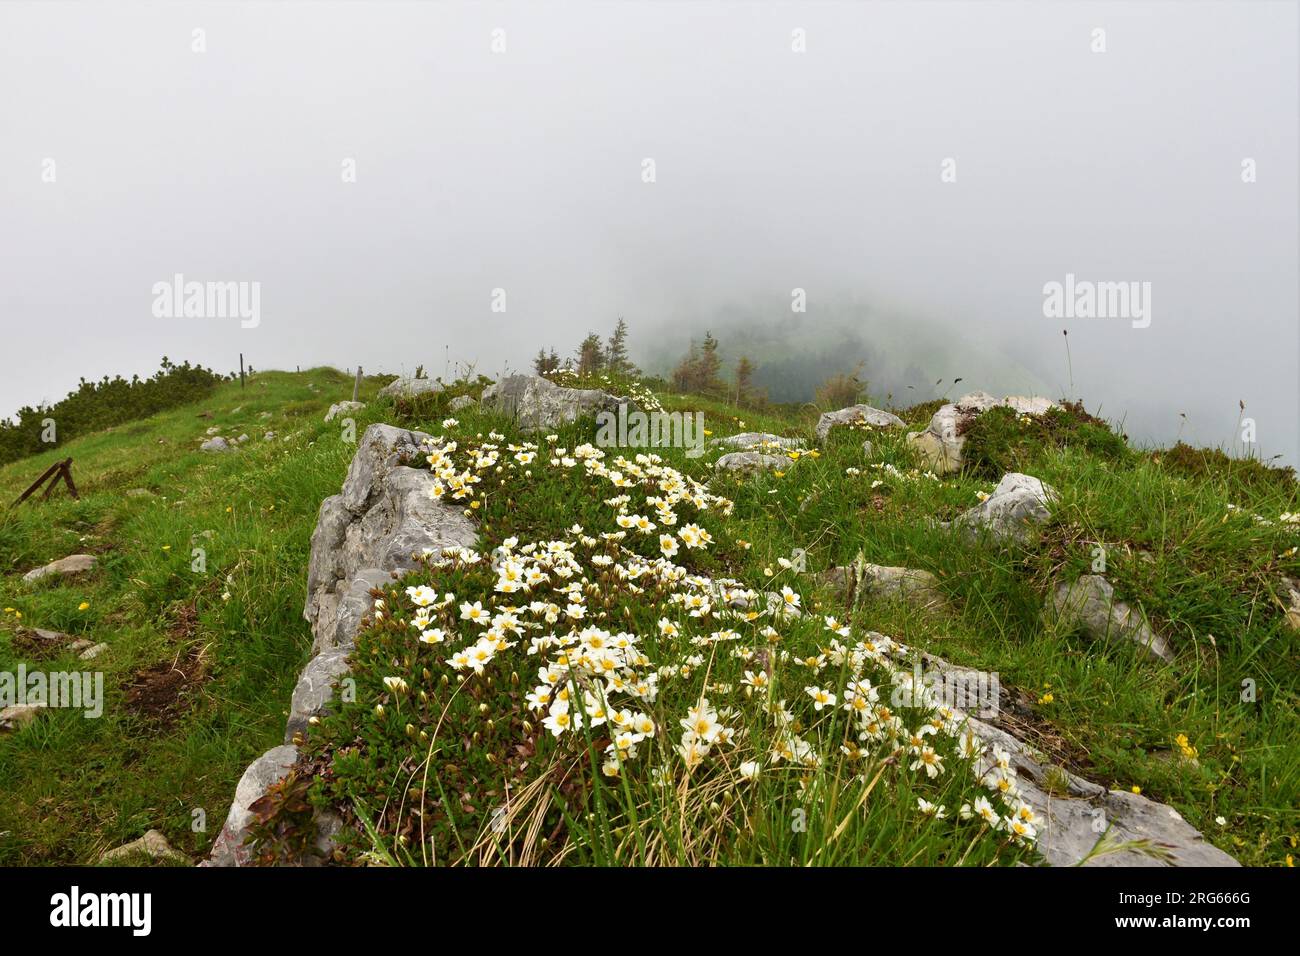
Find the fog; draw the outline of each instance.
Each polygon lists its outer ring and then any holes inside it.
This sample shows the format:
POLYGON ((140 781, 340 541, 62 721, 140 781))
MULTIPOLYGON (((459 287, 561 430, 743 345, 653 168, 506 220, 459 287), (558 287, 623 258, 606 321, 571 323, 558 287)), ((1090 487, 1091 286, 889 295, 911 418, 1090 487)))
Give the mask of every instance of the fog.
POLYGON ((375 371, 525 368, 541 345, 570 354, 589 329, 607 334, 620 314, 630 323, 632 358, 657 371, 711 327, 725 350, 749 328, 768 328, 783 350, 839 346, 844 329, 873 352, 868 375, 927 399, 936 380, 964 377, 958 388, 1079 397, 1141 441, 1239 445, 1239 401, 1257 424, 1258 453, 1296 463, 1300 434, 1297 212, 1297 16, 1295 3, 860 3, 746 4, 708 1, 691 4, 0 4, 0 301, 6 356, 0 415, 63 396, 82 377, 153 372, 164 354, 230 371, 241 353, 257 368, 361 365, 375 371), (1047 318, 1043 286, 1070 276, 1086 282, 1150 283, 1149 326, 1127 316, 1047 318), (154 285, 185 280, 260 283, 259 319, 156 316, 154 285), (806 313, 792 312, 793 289, 806 295, 806 313))

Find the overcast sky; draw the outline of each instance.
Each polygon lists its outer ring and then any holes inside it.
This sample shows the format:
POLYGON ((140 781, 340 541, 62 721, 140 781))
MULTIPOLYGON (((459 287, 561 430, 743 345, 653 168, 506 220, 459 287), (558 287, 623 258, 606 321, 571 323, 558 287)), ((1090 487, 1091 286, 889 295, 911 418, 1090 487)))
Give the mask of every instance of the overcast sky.
MULTIPOLYGON (((633 354, 650 347, 664 325, 738 305, 789 311, 792 288, 807 290, 807 324, 816 325, 819 302, 876 301, 1010 357, 1059 396, 1070 389, 1061 329, 1069 327, 1074 392, 1143 439, 1171 442, 1186 411, 1185 436, 1213 445, 1233 441, 1240 399, 1257 423, 1261 450, 1295 461, 1300 432, 1297 212, 1297 8, 1295 3, 703 3, 650 4, 284 4, 0 3, 0 302, 7 362, 0 384, 0 415, 63 395, 82 376, 153 371, 163 354, 231 370, 242 352, 258 368, 328 364, 394 371, 472 360, 482 372, 524 366, 542 343, 571 348, 589 327, 605 331, 620 313, 631 322, 633 354), (237 318, 156 317, 154 285, 181 273, 187 280, 260 282, 260 325, 244 329, 237 318), (1122 318, 1046 318, 1043 285, 1071 274, 1085 281, 1151 283, 1149 328, 1122 318), (506 312, 493 312, 493 289, 505 289, 506 312)), ((963 382, 1001 394, 1020 381, 963 382)), ((895 341, 899 328, 866 332, 895 341)))

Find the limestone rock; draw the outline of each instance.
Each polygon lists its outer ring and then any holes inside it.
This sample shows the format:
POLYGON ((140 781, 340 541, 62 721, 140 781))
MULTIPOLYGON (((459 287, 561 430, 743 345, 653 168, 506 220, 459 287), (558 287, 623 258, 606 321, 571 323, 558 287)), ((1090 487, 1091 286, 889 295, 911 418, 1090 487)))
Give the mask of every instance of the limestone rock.
POLYGON ((869 440, 863 442, 861 449, 864 456, 869 458, 873 456, 874 448, 873 443, 869 440))
POLYGON ((754 451, 728 453, 720 457, 714 466, 719 472, 726 471, 752 473, 764 470, 779 470, 787 468, 791 465, 791 460, 786 457, 763 454, 754 451))
POLYGON ((804 448, 804 443, 802 439, 778 436, 770 433, 756 432, 744 432, 738 434, 715 439, 710 442, 710 446, 730 448, 734 450, 763 452, 775 450, 782 451, 804 448))
MULTIPOLYGON (((1101 836, 1097 828, 1110 828, 1109 838, 1118 842, 1151 841, 1157 855, 1130 848, 1095 857, 1087 866, 1120 867, 1172 866, 1177 867, 1233 867, 1239 865, 1232 857, 1211 844, 1173 808, 1129 792, 1110 790, 1046 762, 1035 750, 1010 733, 957 707, 958 717, 988 747, 995 745, 1007 751, 1021 797, 1039 815, 1037 848, 1050 866, 1073 866, 1087 856, 1101 836)), ((961 670, 933 655, 921 654, 924 669, 961 670)), ((994 768, 990 752, 979 759, 982 774, 994 768)), ((895 667, 895 679, 910 679, 911 673, 895 667)), ((981 672, 964 671, 963 686, 971 687, 970 676, 981 672)), ((996 680, 986 680, 982 683, 997 685, 996 680)))
POLYGON ((225 452, 230 450, 231 446, 223 437, 218 436, 210 439, 202 443, 200 447, 200 451, 211 452, 225 452))
POLYGON ((830 568, 820 578, 834 589, 847 595, 852 584, 856 583, 855 602, 859 595, 867 595, 880 599, 900 599, 925 610, 940 610, 948 608, 948 602, 936 576, 924 570, 874 564, 862 561, 850 567, 830 568))
POLYGON ((896 415, 865 404, 858 404, 835 411, 824 413, 820 416, 816 428, 816 435, 819 443, 824 443, 831 429, 836 426, 849 424, 860 421, 878 427, 901 427, 906 424, 896 415))
POLYGON ((1090 574, 1081 576, 1073 583, 1062 583, 1056 588, 1046 609, 1049 620, 1054 620, 1067 627, 1078 627, 1092 640, 1113 641, 1121 640, 1138 644, 1152 656, 1164 661, 1172 661, 1175 655, 1167 641, 1151 629, 1141 614, 1123 602, 1115 599, 1113 586, 1102 576, 1090 574))
POLYGON ((391 579, 391 572, 415 569, 418 555, 451 547, 472 547, 477 539, 476 526, 456 507, 429 497, 434 477, 424 464, 421 446, 429 435, 374 423, 362 436, 340 493, 323 501, 312 537, 308 573, 308 598, 304 613, 313 626, 316 650, 350 645, 356 622, 369 611, 369 590, 391 579))
POLYGON ((100 858, 100 863, 111 864, 130 864, 144 859, 184 864, 190 864, 189 857, 172 847, 163 833, 155 829, 151 829, 138 839, 118 847, 105 851, 100 858))
POLYGON ((324 651, 313 657, 301 674, 292 695, 290 716, 285 730, 285 742, 292 744, 295 734, 306 731, 311 718, 325 715, 333 695, 334 683, 349 671, 348 658, 348 649, 324 651))
POLYGON ((346 416, 350 413, 363 409, 366 406, 361 402, 346 401, 337 403, 331 405, 326 414, 324 420, 326 423, 334 421, 337 417, 346 416))
POLYGON ((975 535, 986 529, 993 537, 1023 543, 1029 539, 1035 527, 1050 520, 1051 514, 1049 507, 1056 499, 1056 492, 1035 477, 1019 473, 1007 473, 1001 480, 990 497, 961 515, 951 524, 975 535))
POLYGON ((0 709, 0 731, 6 731, 15 730, 32 722, 46 705, 42 702, 31 702, 33 703, 16 704, 0 709))
POLYGON ((79 658, 86 661, 93 660, 109 650, 109 644, 100 642, 82 650, 79 655, 79 658))
POLYGON ((1288 576, 1282 575, 1280 581, 1282 596, 1286 605, 1285 616, 1287 625, 1294 630, 1300 630, 1300 582, 1288 576))
POLYGON ((249 808, 274 785, 285 778, 297 760, 298 750, 294 745, 284 744, 267 751, 246 769, 237 786, 235 797, 223 827, 214 843, 207 866, 245 866, 249 861, 249 852, 243 845, 254 815, 249 808))
POLYGON ((51 576, 68 576, 92 570, 97 565, 97 557, 87 554, 76 554, 55 561, 26 573, 23 577, 24 581, 30 583, 51 576))
MULTIPOLYGON (((308 594, 304 615, 314 630, 313 655, 295 685, 285 735, 286 742, 309 727, 311 718, 325 713, 333 698, 333 686, 349 670, 348 657, 361 621, 374 610, 371 591, 392 582, 394 573, 416 568, 419 555, 436 555, 446 548, 471 548, 477 543, 477 528, 457 507, 428 497, 433 478, 425 465, 422 446, 430 436, 384 424, 369 425, 358 444, 340 493, 323 500, 312 537, 308 573, 308 594)), ((297 756, 297 746, 289 741, 265 754, 245 771, 224 828, 206 865, 243 865, 248 857, 241 847, 251 815, 247 808, 287 773, 297 756)), ((318 853, 327 857, 338 826, 325 815, 317 815, 318 853)))
POLYGON ((514 375, 505 378, 484 390, 482 400, 483 407, 502 411, 514 418, 522 430, 528 432, 551 429, 587 416, 593 416, 602 411, 617 412, 620 405, 626 405, 629 412, 640 409, 631 399, 615 396, 596 389, 578 389, 560 386, 542 377, 525 375, 514 375))
POLYGON ((959 470, 963 463, 962 452, 966 439, 961 432, 979 415, 992 408, 1002 406, 1011 408, 1020 414, 1039 415, 1059 406, 1056 402, 1040 397, 1009 396, 999 400, 985 392, 977 391, 939 407, 925 431, 908 433, 907 440, 916 449, 928 469, 940 475, 959 470))
POLYGON ((471 396, 466 394, 457 396, 450 400, 448 407, 451 412, 457 412, 478 404, 476 400, 471 396))
POLYGON ((443 386, 432 379, 425 378, 400 377, 382 388, 378 393, 379 398, 410 398, 427 394, 434 394, 443 391, 443 386))

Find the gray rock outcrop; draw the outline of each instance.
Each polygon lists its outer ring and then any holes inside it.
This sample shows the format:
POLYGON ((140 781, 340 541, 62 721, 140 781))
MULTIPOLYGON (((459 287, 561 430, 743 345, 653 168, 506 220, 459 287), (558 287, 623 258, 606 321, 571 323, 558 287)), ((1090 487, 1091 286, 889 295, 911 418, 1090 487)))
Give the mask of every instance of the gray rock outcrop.
POLYGON ((824 443, 831 429, 837 426, 861 422, 877 427, 903 427, 906 423, 896 415, 865 404, 858 404, 831 412, 823 413, 819 418, 816 428, 816 435, 819 443, 824 443))
POLYGON ((780 470, 789 467, 792 463, 788 457, 769 455, 754 451, 732 452, 720 457, 715 464, 716 470, 720 472, 726 471, 748 473, 752 473, 764 470, 780 470))
POLYGON ((1113 586, 1101 575, 1090 574, 1081 576, 1072 583, 1062 583, 1057 586, 1045 608, 1047 618, 1063 627, 1079 629, 1091 639, 1099 641, 1123 641, 1137 644, 1150 655, 1162 661, 1172 661, 1175 655, 1172 648, 1162 636, 1152 630, 1142 614, 1123 602, 1115 599, 1113 586))
POLYGON ((16 704, 0 709, 0 731, 8 731, 15 730, 34 721, 44 707, 44 702, 29 702, 31 703, 16 704))
POLYGON ((200 446, 200 451, 217 453, 229 451, 231 446, 224 437, 217 436, 203 442, 200 446))
POLYGON ((410 398, 428 394, 435 394, 443 391, 443 386, 434 380, 426 378, 400 377, 382 388, 378 393, 379 398, 410 398))
POLYGON ((925 466, 935 473, 941 475, 959 470, 963 464, 964 430, 978 416, 989 409, 1001 406, 1010 408, 1021 414, 1038 416, 1059 405, 1049 399, 1041 397, 1008 396, 1000 400, 982 391, 976 391, 940 407, 934 414, 925 431, 908 433, 907 441, 920 455, 925 466))
POLYGON ((146 860, 182 864, 190 864, 189 857, 172 847, 162 832, 152 828, 138 839, 118 847, 105 851, 100 858, 100 863, 128 865, 146 860))
MULTIPOLYGON (((1117 845, 1129 844, 1124 848, 1094 856, 1086 866, 1121 867, 1173 866, 1178 867, 1234 867, 1240 865, 1231 856, 1211 844, 1173 808, 1132 792, 1109 790, 1055 765, 1012 734, 957 707, 958 717, 988 748, 995 744, 1009 754, 1012 774, 1021 799, 1032 807, 1039 818, 1037 848, 1049 866, 1072 867, 1090 855, 1104 834, 1117 845)), ((1001 686, 994 675, 986 675, 981 682, 970 678, 981 673, 957 667, 933 655, 920 654, 918 663, 925 671, 960 672, 961 686, 1001 686)), ((995 769, 990 752, 978 759, 981 774, 995 769)), ((896 679, 910 680, 913 675, 904 668, 892 667, 896 679)))
POLYGON ((1028 540, 1037 526, 1046 523, 1051 517, 1050 505, 1057 499, 1056 491, 1035 477, 1015 472, 1005 474, 990 497, 961 515, 951 524, 974 535, 986 532, 996 538, 1023 543, 1028 540))
POLYGON ((92 570, 97 564, 97 557, 87 554, 74 554, 27 572, 23 577, 24 582, 31 583, 52 576, 68 576, 86 572, 92 570))
POLYGON ((308 595, 304 613, 313 630, 313 656, 302 671, 294 689, 283 745, 269 751, 247 769, 211 858, 211 865, 240 865, 248 859, 241 849, 251 815, 246 808, 285 774, 296 758, 295 737, 308 729, 312 718, 325 714, 333 698, 335 685, 349 671, 348 658, 363 619, 373 611, 372 591, 392 582, 394 575, 417 568, 421 555, 435 556, 448 548, 472 548, 477 542, 477 529, 460 508, 428 497, 434 478, 425 464, 422 444, 429 435, 375 423, 364 432, 340 492, 322 502, 312 537, 308 573, 308 595))
POLYGON ((948 601, 935 575, 923 570, 892 566, 886 566, 860 561, 849 567, 831 568, 821 574, 821 580, 847 597, 852 590, 853 601, 864 595, 880 599, 902 600, 924 610, 942 610, 948 608, 948 601))
POLYGON ((617 412, 620 405, 626 405, 629 412, 640 409, 631 399, 617 396, 595 389, 578 389, 560 386, 542 377, 525 375, 512 375, 484 389, 481 402, 485 409, 494 409, 510 415, 524 432, 532 432, 554 428, 587 416, 593 416, 602 411, 617 412))
POLYGON ((758 451, 777 450, 781 451, 801 449, 805 446, 802 439, 778 436, 770 433, 756 432, 745 432, 710 440, 710 447, 723 447, 735 450, 750 451, 758 451))
POLYGON ((333 421, 340 416, 346 416, 352 412, 358 411, 364 408, 365 404, 361 402, 347 401, 331 404, 324 418, 324 422, 328 423, 333 421))

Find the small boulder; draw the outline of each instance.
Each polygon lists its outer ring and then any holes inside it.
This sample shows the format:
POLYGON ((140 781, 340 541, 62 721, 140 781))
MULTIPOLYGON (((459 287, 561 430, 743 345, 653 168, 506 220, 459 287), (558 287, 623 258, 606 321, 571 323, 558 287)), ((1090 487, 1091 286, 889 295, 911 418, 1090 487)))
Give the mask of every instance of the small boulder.
POLYGON ((714 447, 726 447, 734 450, 751 451, 789 450, 802 449, 805 443, 800 439, 778 436, 770 433, 754 432, 745 432, 714 439, 709 444, 714 447))
POLYGON ((245 432, 239 436, 235 441, 241 444, 248 441, 249 437, 245 432))
POLYGON ((87 554, 76 554, 55 561, 26 573, 23 577, 24 581, 30 583, 49 576, 68 576, 85 572, 92 570, 97 565, 97 557, 87 554))
POLYGON ((1056 402, 1040 397, 1010 396, 1000 400, 985 392, 975 391, 940 407, 934 414, 925 431, 908 433, 907 440, 918 453, 926 466, 936 474, 941 475, 959 470, 963 465, 964 431, 974 419, 991 408, 1002 406, 1011 408, 1020 414, 1039 415, 1059 406, 1056 402))
POLYGON ((763 454, 755 451, 745 451, 728 453, 717 460, 715 467, 719 472, 726 471, 752 473, 764 470, 777 470, 788 468, 791 463, 789 458, 763 454))
POLYGON ((1027 541, 1036 526, 1046 523, 1051 517, 1049 505, 1057 499, 1056 491, 1035 477, 1019 473, 1007 473, 1001 480, 990 497, 961 515, 951 524, 974 534, 986 531, 996 538, 1012 540, 1022 543, 1027 541))
POLYGON ((459 395, 450 400, 448 407, 451 412, 457 412, 478 404, 476 400, 470 395, 459 395))
POLYGON ((877 427, 903 427, 905 424, 902 419, 893 414, 865 404, 858 404, 835 411, 824 413, 820 416, 816 428, 816 435, 819 443, 824 443, 830 431, 833 427, 861 422, 877 427))
POLYGON ((864 456, 869 458, 873 456, 874 448, 873 443, 869 440, 863 442, 861 449, 864 456))
POLYGON ((1174 660, 1174 652, 1166 640, 1151 629, 1141 614, 1122 602, 1115 599, 1113 586, 1102 576, 1090 574, 1079 577, 1075 582, 1058 585, 1045 609, 1047 619, 1066 627, 1077 627, 1093 640, 1122 640, 1138 644, 1152 656, 1166 662, 1174 660))
POLYGON ((11 705, 0 710, 0 731, 12 731, 31 723, 45 706, 43 702, 30 703, 11 705))
POLYGON ((924 609, 942 609, 947 607, 947 599, 939 584, 939 578, 927 571, 898 566, 885 566, 866 563, 863 567, 862 586, 864 593, 883 599, 901 599, 924 609))
POLYGON ((579 389, 560 386, 542 377, 526 375, 514 375, 505 378, 484 390, 481 403, 486 408, 502 411, 514 418, 522 430, 528 432, 551 429, 587 416, 593 416, 600 412, 617 413, 620 405, 626 405, 629 412, 640 409, 629 399, 616 396, 594 389, 579 389))
POLYGON ((924 610, 945 610, 949 604, 936 576, 927 571, 903 567, 885 566, 865 562, 859 558, 852 566, 831 568, 821 574, 820 580, 846 599, 852 586, 857 585, 852 597, 855 603, 860 595, 868 595, 880 599, 900 599, 924 610))
POLYGON ((79 655, 80 659, 88 661, 93 660, 109 650, 109 645, 101 642, 82 650, 79 655))
POLYGON ((223 437, 218 436, 201 443, 200 450, 206 452, 225 452, 230 450, 231 446, 223 437))
POLYGON ((363 402, 345 401, 331 405, 324 419, 327 423, 333 421, 336 417, 345 416, 352 412, 361 410, 365 407, 363 402))
POLYGON ((1285 611, 1286 624, 1293 630, 1300 630, 1300 582, 1288 576, 1283 575, 1280 579, 1281 591, 1286 606, 1285 611))
POLYGON ((435 394, 442 391, 444 386, 432 379, 426 378, 400 377, 382 388, 378 393, 379 398, 410 398, 427 394, 435 394))
POLYGON ((172 847, 162 832, 152 828, 139 839, 106 851, 100 857, 100 864, 120 864, 127 865, 147 860, 189 865, 191 861, 189 857, 172 847))

